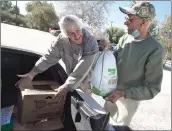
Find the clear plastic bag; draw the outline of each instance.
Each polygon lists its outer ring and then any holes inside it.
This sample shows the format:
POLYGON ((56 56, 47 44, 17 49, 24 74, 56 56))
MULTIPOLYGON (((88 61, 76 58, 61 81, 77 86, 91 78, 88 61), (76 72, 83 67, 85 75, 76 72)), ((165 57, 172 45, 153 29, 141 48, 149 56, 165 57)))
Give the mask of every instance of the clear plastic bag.
POLYGON ((95 63, 91 79, 91 85, 92 85, 91 89, 94 94, 99 95, 104 97, 108 95, 110 93, 116 89, 117 81, 117 72, 116 63, 116 59, 112 52, 108 50, 104 50, 99 56, 95 63))

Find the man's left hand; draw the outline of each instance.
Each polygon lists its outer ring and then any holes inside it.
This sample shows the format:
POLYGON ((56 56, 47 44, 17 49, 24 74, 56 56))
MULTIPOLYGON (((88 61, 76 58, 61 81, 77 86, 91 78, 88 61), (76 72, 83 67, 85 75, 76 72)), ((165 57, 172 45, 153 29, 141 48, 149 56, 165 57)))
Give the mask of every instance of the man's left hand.
POLYGON ((58 102, 62 100, 65 100, 66 98, 66 97, 68 90, 66 86, 67 85, 62 84, 64 85, 62 85, 56 89, 54 90, 57 92, 53 98, 53 99, 57 99, 58 101, 58 102))
POLYGON ((113 92, 106 98, 105 99, 105 100, 110 101, 113 103, 114 103, 122 97, 126 96, 125 95, 125 92, 121 90, 117 90, 113 92))

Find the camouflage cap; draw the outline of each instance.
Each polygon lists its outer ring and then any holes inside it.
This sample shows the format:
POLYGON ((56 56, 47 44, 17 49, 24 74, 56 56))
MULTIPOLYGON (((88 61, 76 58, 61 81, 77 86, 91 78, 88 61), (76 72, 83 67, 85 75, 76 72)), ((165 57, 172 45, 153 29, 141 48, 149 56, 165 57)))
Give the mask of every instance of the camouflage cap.
POLYGON ((142 18, 147 18, 145 19, 153 20, 156 15, 154 6, 149 2, 145 2, 147 1, 143 2, 136 2, 131 5, 131 7, 128 7, 124 8, 126 7, 122 8, 124 7, 119 7, 120 11, 126 14, 136 15, 142 18))

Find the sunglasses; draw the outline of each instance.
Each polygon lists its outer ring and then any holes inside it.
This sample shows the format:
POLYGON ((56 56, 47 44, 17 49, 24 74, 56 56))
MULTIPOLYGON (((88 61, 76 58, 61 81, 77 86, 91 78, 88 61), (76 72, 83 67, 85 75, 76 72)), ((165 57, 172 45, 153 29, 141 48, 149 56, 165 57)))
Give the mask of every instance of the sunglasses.
POLYGON ((133 21, 138 19, 142 19, 143 18, 139 18, 131 19, 127 17, 125 17, 125 20, 129 22, 129 23, 133 22, 133 21))

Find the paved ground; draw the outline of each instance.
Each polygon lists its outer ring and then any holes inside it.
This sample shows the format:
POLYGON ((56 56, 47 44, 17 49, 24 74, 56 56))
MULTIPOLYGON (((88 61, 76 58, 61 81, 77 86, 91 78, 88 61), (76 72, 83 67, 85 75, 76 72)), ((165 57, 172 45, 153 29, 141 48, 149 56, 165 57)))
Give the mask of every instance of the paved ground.
MULTIPOLYGON (((163 78, 162 87, 161 91, 154 99, 146 101, 142 101, 130 125, 130 128, 134 130, 171 130, 171 63, 169 62, 167 62, 163 72, 164 73, 163 78)), ((97 96, 94 96, 98 103, 103 106, 104 103, 102 98, 97 96)))
POLYGON ((145 101, 141 102, 140 106, 139 106, 138 110, 133 118, 133 119, 130 126, 133 130, 171 130, 171 63, 169 62, 168 61, 164 69, 164 74, 163 78, 162 87, 161 93, 156 96, 153 100, 145 101))

